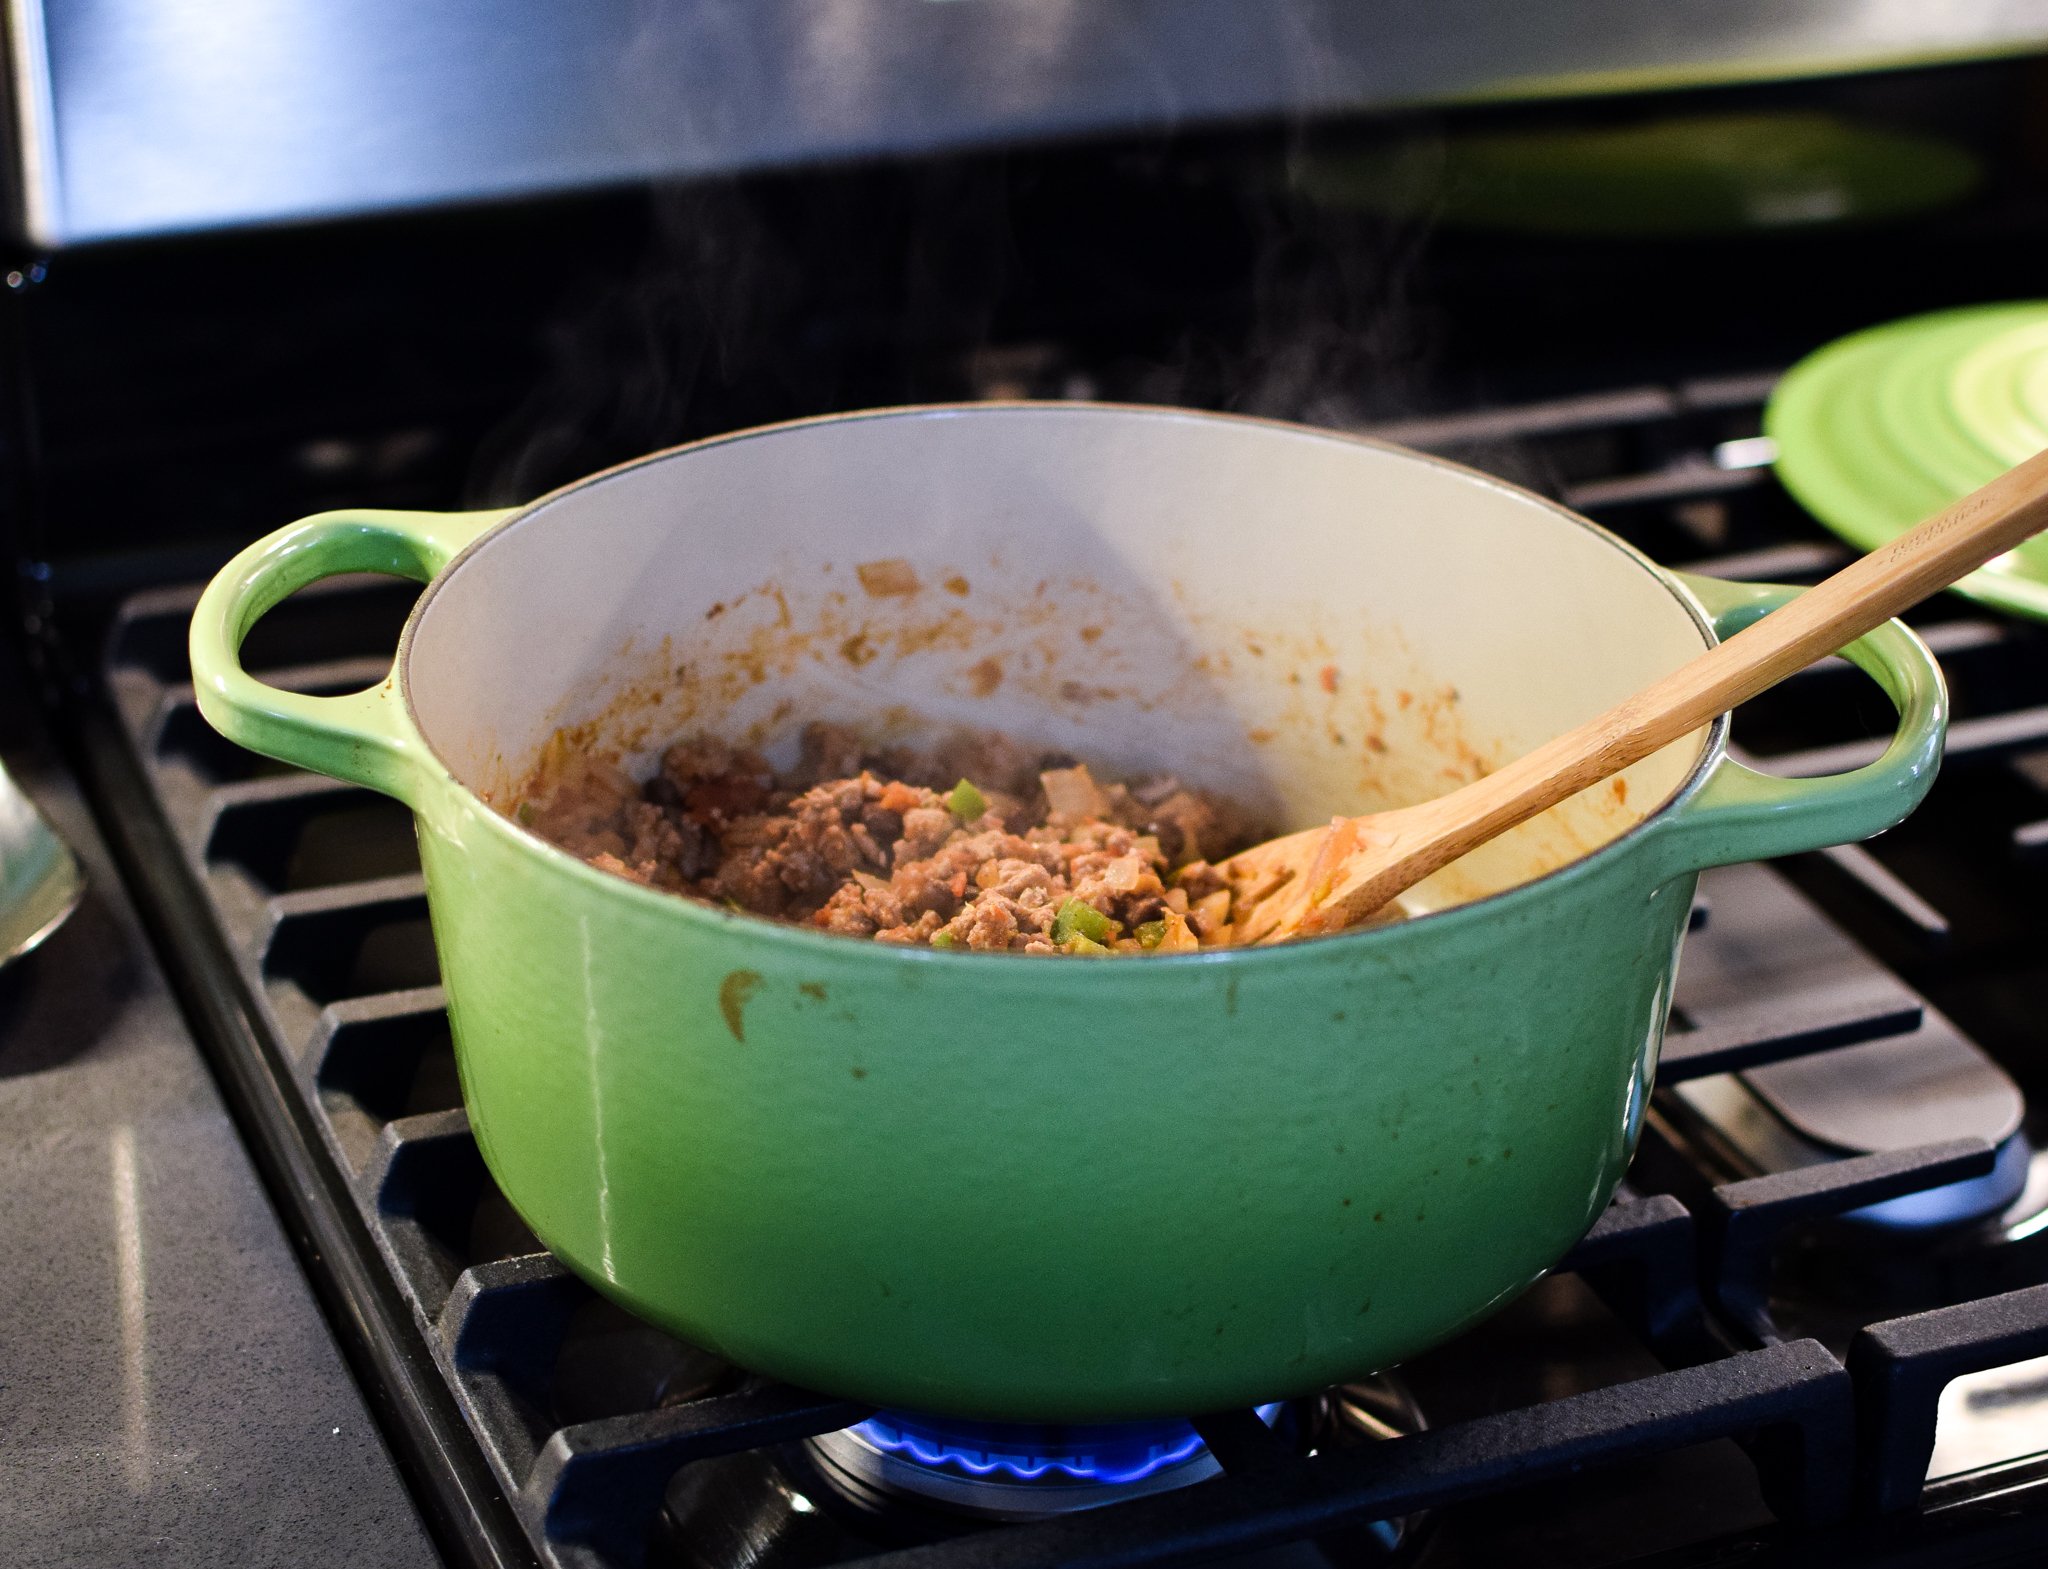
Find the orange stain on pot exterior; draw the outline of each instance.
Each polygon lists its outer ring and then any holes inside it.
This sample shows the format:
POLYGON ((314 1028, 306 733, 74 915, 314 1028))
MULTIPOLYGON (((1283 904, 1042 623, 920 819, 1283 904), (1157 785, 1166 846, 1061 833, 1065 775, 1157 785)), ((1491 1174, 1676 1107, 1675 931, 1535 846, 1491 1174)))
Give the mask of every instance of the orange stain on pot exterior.
POLYGON ((727 1027, 736 1041, 744 1044, 745 1037, 744 1009, 762 983, 763 977, 760 972, 747 969, 735 969, 725 976, 719 987, 719 1007, 727 1027))

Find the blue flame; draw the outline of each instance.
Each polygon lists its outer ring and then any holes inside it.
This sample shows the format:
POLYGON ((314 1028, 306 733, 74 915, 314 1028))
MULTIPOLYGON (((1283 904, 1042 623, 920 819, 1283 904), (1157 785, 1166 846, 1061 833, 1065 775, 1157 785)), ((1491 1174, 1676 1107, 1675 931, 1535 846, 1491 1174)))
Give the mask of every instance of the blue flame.
MULTIPOLYGON (((1000 1477, 1033 1483, 1054 1475, 1075 1481, 1115 1485, 1135 1483, 1193 1458, 1206 1448, 1202 1438, 1186 1420, 1082 1427, 1058 1427, 961 1421, 945 1422, 884 1412, 857 1425, 852 1431, 875 1449, 929 1466, 977 1478, 1000 1477)), ((1281 1408, 1279 1402, 1257 1408, 1261 1418, 1270 1423, 1281 1408)))

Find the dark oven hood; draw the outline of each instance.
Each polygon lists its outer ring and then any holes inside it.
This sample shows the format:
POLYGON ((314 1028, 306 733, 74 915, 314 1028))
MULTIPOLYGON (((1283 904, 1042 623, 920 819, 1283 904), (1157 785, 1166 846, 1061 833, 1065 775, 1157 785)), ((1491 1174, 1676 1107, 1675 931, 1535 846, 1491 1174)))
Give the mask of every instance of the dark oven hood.
POLYGON ((806 162, 1268 115, 1787 77, 2000 54, 2048 43, 2048 16, 2032 0, 1719 0, 1676 7, 1645 0, 1265 0, 576 0, 357 0, 351 4, 277 6, 260 0, 14 0, 6 9, 12 99, 11 230, 41 248, 198 229, 344 215, 806 162))

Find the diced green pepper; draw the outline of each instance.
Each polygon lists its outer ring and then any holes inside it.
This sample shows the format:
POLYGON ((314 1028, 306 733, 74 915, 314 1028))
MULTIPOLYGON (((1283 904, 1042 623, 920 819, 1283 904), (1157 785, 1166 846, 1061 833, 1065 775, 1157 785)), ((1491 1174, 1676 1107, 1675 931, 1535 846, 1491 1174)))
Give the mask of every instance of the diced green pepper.
POLYGON ((980 818, 988 809, 987 797, 966 778, 960 778, 946 798, 949 811, 964 820, 970 821, 980 818))
POLYGON ((959 941, 956 935, 950 931, 942 929, 934 934, 930 940, 930 946, 937 949, 951 949, 957 947, 959 941))
POLYGON ((1097 945, 1106 944, 1117 934, 1118 924, 1085 902, 1069 896, 1056 911, 1051 933, 1055 942, 1063 942, 1069 937, 1076 934, 1086 937, 1097 945))
POLYGON ((1112 954, 1113 950, 1104 944, 1093 940, 1077 931, 1070 935, 1063 944, 1063 952, 1072 955, 1103 956, 1112 954))
POLYGON ((1167 923, 1163 920, 1142 923, 1135 928, 1134 935, 1142 948, 1149 950, 1157 948, 1166 935, 1167 923))
POLYGON ((535 807, 531 801, 521 801, 515 809, 515 819, 522 826, 530 826, 536 814, 535 807))

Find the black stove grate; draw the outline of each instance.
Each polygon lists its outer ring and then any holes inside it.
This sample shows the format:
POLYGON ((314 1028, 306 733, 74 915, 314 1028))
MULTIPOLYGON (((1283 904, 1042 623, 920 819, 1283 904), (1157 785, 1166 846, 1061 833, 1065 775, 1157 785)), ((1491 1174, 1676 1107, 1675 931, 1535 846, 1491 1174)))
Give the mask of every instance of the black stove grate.
MULTIPOLYGON (((130 857, 182 972, 227 966, 233 983, 208 1032, 259 1140, 301 1141, 270 1156, 280 1200, 315 1254, 344 1252, 328 1291, 357 1329, 395 1437, 451 1548, 480 1562, 624 1569, 645 1564, 666 1488, 683 1467, 848 1426, 863 1409, 741 1374, 618 1313, 541 1249, 491 1183, 462 1109, 407 813, 369 793, 263 763, 217 738, 197 715, 182 648, 196 588, 139 595, 119 616, 104 665, 137 797, 165 838, 130 857)), ((1783 1532, 1920 1503, 1940 1386, 1957 1374, 2048 1351, 2048 1288, 2027 1286, 1814 1339, 1775 1300, 1780 1261, 1849 1210, 1986 1172, 1989 1144, 1948 1141, 1761 1172, 1706 1147, 1673 1094, 1681 1083, 1953 1028, 1901 975, 1954 949, 1950 919, 1887 864, 1854 847, 1806 860, 1797 881, 1852 920, 1895 969, 1852 947, 1781 873, 1752 866, 1709 875, 1687 954, 1731 952, 1786 924, 1835 944, 1825 986, 1698 987, 1689 958, 1645 1144, 1631 1181, 1545 1289, 1579 1294, 1630 1342, 1618 1374, 1579 1371, 1449 1403, 1450 1419, 1414 1435, 1302 1456, 1244 1412, 1200 1418, 1225 1474, 1195 1487, 1028 1525, 998 1526, 861 1560, 919 1569, 1184 1564, 1278 1544, 1329 1541, 1340 1528, 1436 1508, 1450 1525, 1432 1549, 1443 1563, 1486 1562, 1484 1522, 1459 1532, 1460 1505, 1505 1497, 1609 1468, 1634 1487, 1651 1459, 1733 1438, 1755 1468, 1739 1525, 1746 1552, 1783 1532)), ((1381 433, 1504 470, 1598 516, 1656 555, 1732 576, 1810 579, 1840 560, 1748 455, 1767 375, 1613 393, 1392 427, 1381 433)), ((377 681, 412 592, 365 581, 301 594, 252 636, 246 659, 275 684, 326 693, 377 681)), ((2005 762, 2048 745, 2048 679, 2027 683, 2041 649, 2031 631, 1945 606, 1927 630, 1945 656, 2001 704, 1957 723, 1952 755, 2005 762)), ((1821 668, 1745 712, 1740 734, 1783 771, 1823 772, 1859 761, 1869 743, 1809 724, 1841 677, 1821 668)), ((2006 829, 2017 856, 2048 844, 2048 804, 2006 829)))

